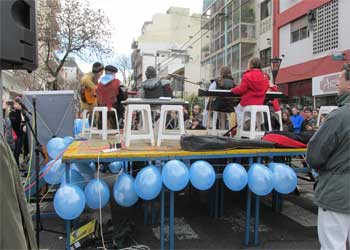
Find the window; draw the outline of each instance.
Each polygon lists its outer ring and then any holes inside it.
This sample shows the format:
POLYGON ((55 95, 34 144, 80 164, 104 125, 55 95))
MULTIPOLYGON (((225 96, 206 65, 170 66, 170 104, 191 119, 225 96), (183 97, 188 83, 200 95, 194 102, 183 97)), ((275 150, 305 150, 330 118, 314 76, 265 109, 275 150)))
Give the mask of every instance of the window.
POLYGON ((262 63, 262 68, 268 67, 270 66, 271 52, 271 48, 266 48, 268 49, 265 49, 261 51, 260 52, 260 56, 262 63))
POLYGON ((313 54, 316 54, 338 48, 338 28, 339 24, 338 19, 338 0, 333 0, 324 5, 323 5, 316 10, 316 19, 313 24, 313 54))
POLYGON ((260 8, 260 20, 263 20, 268 17, 271 16, 271 0, 265 0, 265 1, 261 3, 260 8))
POLYGON ((306 15, 296 20, 291 23, 291 43, 298 42, 296 41, 302 40, 308 37, 309 37, 308 22, 307 16, 306 15))

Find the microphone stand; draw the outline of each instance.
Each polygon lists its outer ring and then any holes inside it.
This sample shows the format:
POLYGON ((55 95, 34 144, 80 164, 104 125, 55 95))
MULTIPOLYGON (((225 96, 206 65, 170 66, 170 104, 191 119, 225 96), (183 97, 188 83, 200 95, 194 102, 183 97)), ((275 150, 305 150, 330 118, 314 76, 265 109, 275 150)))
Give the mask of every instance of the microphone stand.
POLYGON ((30 113, 29 112, 22 109, 22 113, 29 128, 35 140, 35 161, 36 183, 36 202, 35 200, 36 206, 36 238, 38 249, 40 249, 39 245, 40 243, 40 231, 44 230, 50 232, 59 234, 63 234, 64 233, 60 232, 54 230, 44 229, 41 222, 40 203, 39 205, 40 198, 39 187, 39 183, 40 161, 40 153, 43 154, 42 147, 42 146, 39 141, 37 135, 38 135, 37 128, 37 115, 36 102, 36 98, 34 95, 32 98, 33 111, 34 125, 34 130, 26 112, 30 113))

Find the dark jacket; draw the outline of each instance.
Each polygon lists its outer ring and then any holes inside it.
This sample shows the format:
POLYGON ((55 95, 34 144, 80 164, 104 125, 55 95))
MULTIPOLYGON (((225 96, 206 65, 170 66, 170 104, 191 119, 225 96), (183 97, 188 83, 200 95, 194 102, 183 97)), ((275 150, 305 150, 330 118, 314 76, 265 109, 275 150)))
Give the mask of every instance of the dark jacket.
POLYGON ((240 95, 241 97, 240 105, 244 107, 248 105, 263 105, 264 103, 266 93, 269 86, 269 82, 267 78, 260 69, 252 69, 246 71, 243 75, 240 85, 231 89, 231 92, 235 94, 240 95))
POLYGON ((350 92, 341 96, 340 103, 341 107, 331 112, 325 121, 309 142, 307 152, 307 163, 313 168, 319 171, 319 182, 315 191, 315 203, 321 208, 336 212, 350 214, 350 127, 349 123, 350 119, 350 92))
POLYGON ((21 137, 23 133, 23 126, 24 124, 22 123, 21 110, 15 110, 17 109, 10 111, 9 115, 9 119, 10 117, 12 127, 15 132, 17 136, 21 137))
POLYGON ((29 214, 28 207, 26 203, 23 188, 19 174, 18 168, 12 153, 0 133, 0 160, 1 164, 0 177, 0 196, 2 201, 0 203, 0 219, 2 227, 0 231, 0 249, 37 249, 31 215, 29 214))
POLYGON ((160 97, 173 97, 172 90, 170 85, 172 81, 160 79, 159 77, 155 77, 145 80, 142 84, 142 89, 141 96, 142 98, 153 99, 157 99, 160 97))
MULTIPOLYGON (((236 103, 232 98, 216 97, 212 104, 212 110, 214 111, 232 113, 230 112, 234 112, 234 107, 236 103)), ((229 78, 224 78, 220 80, 217 80, 217 85, 216 89, 221 90, 229 90, 235 86, 234 83, 233 79, 229 78)))

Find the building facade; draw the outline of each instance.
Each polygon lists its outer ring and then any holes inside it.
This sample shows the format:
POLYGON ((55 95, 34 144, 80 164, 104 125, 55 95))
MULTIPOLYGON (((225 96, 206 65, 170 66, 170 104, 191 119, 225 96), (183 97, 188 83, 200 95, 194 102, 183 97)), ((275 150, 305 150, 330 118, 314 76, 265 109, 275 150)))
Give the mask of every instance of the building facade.
POLYGON ((191 16, 188 8, 170 7, 166 13, 162 13, 154 14, 152 20, 145 22, 142 28, 140 37, 132 43, 132 47, 133 51, 131 57, 134 84, 133 89, 136 90, 140 89, 142 81, 145 81, 145 71, 148 66, 154 66, 160 76, 166 77, 170 75, 173 79, 174 84, 173 89, 177 96, 183 96, 192 92, 197 92, 197 88, 190 82, 197 83, 200 79, 200 39, 198 39, 200 32, 200 23, 201 18, 200 14, 192 14, 191 16))
POLYGON ((240 81, 242 73, 246 70, 249 59, 258 53, 257 45, 256 32, 257 25, 256 18, 257 5, 255 0, 218 0, 214 1, 203 1, 202 27, 202 49, 201 58, 202 66, 201 73, 202 81, 207 81, 210 79, 218 77, 220 68, 225 65, 231 68, 232 73, 236 83, 240 81))
POLYGON ((346 0, 285 0, 283 1, 273 0, 273 56, 282 58, 281 66, 277 78, 278 87, 289 97, 289 102, 298 105, 306 105, 318 107, 322 105, 334 105, 336 96, 336 85, 337 77, 344 63, 349 61, 350 37, 350 33, 346 30, 350 20, 349 12, 350 8, 350 1, 346 0))

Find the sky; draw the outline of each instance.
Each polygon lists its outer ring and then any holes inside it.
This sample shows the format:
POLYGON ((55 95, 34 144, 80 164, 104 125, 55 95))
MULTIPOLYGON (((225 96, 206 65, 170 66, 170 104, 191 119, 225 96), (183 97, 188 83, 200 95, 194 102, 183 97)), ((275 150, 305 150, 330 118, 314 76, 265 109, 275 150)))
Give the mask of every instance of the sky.
MULTIPOLYGON (((156 13, 166 13, 170 6, 190 8, 190 14, 202 12, 202 8, 203 0, 89 0, 91 7, 102 9, 110 20, 114 28, 112 35, 112 39, 114 44, 114 49, 117 54, 123 54, 130 56, 132 51, 131 46, 132 41, 137 39, 141 34, 141 29, 145 21, 152 21, 152 16, 156 13)), ((79 66, 84 72, 88 72, 92 68, 90 64, 78 61, 79 66)))

